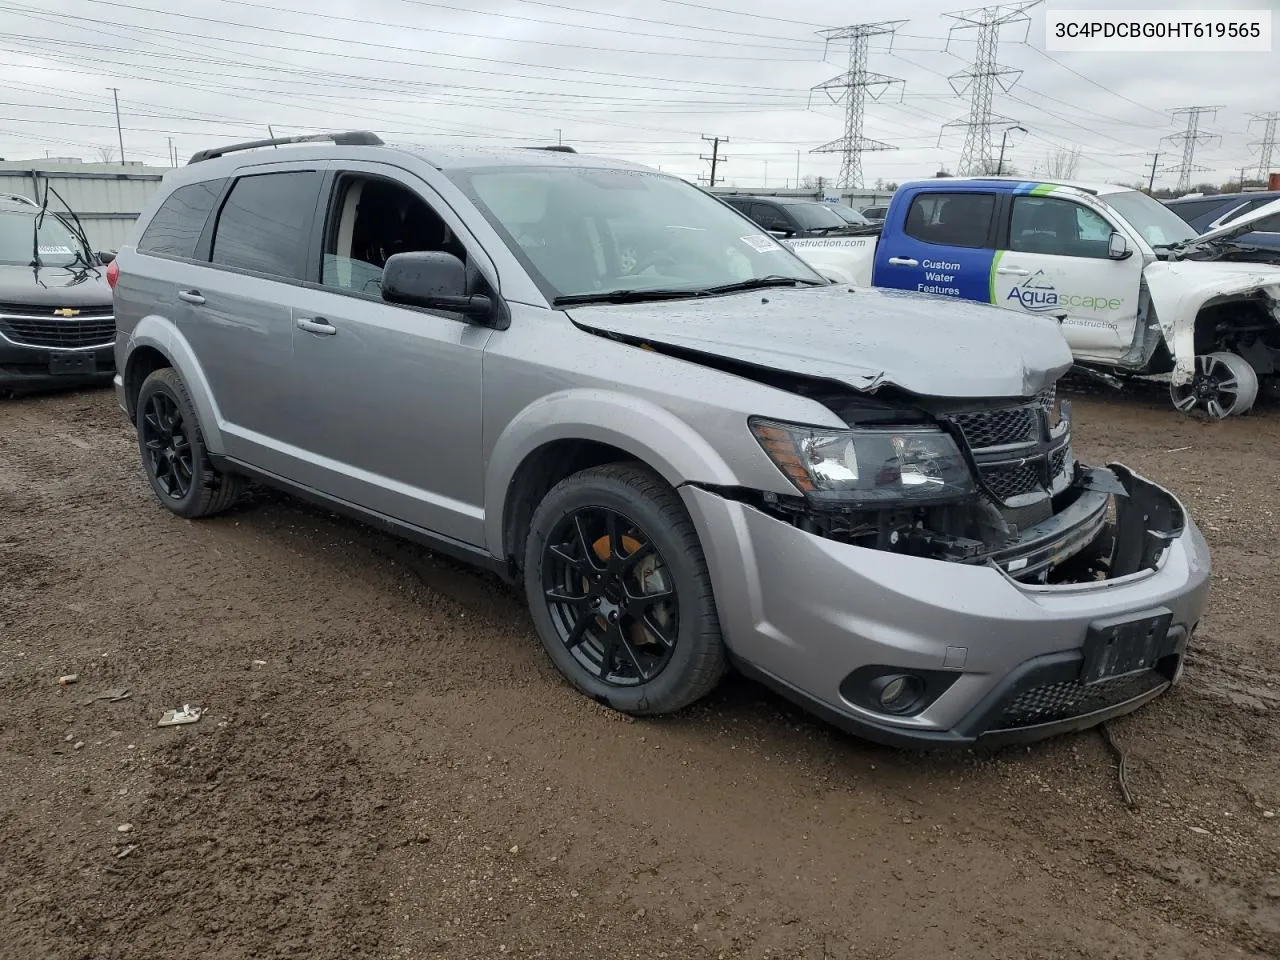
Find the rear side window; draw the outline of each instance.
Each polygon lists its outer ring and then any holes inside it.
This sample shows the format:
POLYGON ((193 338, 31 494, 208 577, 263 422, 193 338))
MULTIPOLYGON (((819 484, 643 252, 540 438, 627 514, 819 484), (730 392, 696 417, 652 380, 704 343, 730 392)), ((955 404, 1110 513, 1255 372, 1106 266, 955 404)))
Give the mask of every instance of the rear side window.
POLYGON ((138 251, 150 254, 186 258, 193 258, 200 236, 226 181, 219 179, 179 187, 165 199, 146 228, 137 245, 138 251))
POLYGON ((212 263, 289 279, 302 279, 309 230, 319 196, 321 174, 314 170, 245 176, 235 183, 218 217, 211 254, 212 263))
POLYGON ((977 248, 989 246, 988 240, 995 207, 996 195, 987 193, 931 193, 920 193, 911 201, 903 231, 909 236, 927 243, 950 246, 977 248))

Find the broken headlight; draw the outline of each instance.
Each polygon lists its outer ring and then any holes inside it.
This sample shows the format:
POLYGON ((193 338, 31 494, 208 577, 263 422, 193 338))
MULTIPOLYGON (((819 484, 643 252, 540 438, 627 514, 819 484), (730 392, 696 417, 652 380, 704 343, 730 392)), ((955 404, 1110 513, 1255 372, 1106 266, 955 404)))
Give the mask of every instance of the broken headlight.
POLYGON ((861 503, 872 506, 953 501, 976 491, 970 472, 952 437, 937 428, 928 426, 869 426, 843 430, 799 425, 752 418, 749 427, 767 454, 800 491, 812 499, 861 503))

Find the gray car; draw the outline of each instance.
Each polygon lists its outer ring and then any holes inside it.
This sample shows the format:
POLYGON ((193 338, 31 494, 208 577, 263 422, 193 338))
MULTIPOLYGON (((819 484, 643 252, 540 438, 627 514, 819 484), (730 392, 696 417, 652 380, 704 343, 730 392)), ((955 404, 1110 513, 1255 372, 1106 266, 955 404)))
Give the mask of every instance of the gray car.
POLYGON ((145 472, 159 501, 181 517, 203 517, 230 508, 246 479, 272 484, 499 573, 524 589, 541 642, 561 673, 589 697, 634 715, 674 712, 708 693, 731 664, 845 728, 886 743, 923 745, 1040 737, 1133 710, 1176 682, 1207 597, 1207 544, 1173 495, 1122 466, 1084 467, 1072 455, 1069 405, 1055 400, 1055 382, 1072 360, 1054 321, 941 298, 832 285, 748 219, 684 181, 640 166, 547 149, 392 148, 364 132, 207 150, 170 174, 113 265, 118 399, 136 428, 145 472))

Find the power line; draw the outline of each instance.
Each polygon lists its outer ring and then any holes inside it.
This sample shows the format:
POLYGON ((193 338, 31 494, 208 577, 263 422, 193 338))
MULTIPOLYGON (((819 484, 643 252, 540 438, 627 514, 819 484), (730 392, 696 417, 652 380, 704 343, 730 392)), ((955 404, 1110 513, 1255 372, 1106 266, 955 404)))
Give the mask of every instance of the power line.
POLYGON ((866 23, 821 31, 827 41, 848 39, 850 44, 849 65, 845 73, 813 88, 813 90, 826 92, 834 103, 845 101, 845 126, 843 136, 813 149, 812 153, 841 153, 842 160, 837 182, 838 188, 860 188, 862 184, 861 153, 894 149, 888 143, 863 137, 863 120, 867 96, 877 100, 891 85, 904 83, 901 79, 867 71, 869 41, 872 37, 889 35, 891 45, 893 32, 906 20, 866 23))
POLYGON ((1182 161, 1177 167, 1169 168, 1169 172, 1177 172, 1179 176, 1177 188, 1178 192, 1186 192, 1190 186, 1190 177, 1192 172, 1209 170, 1209 168, 1194 164, 1195 147, 1200 143, 1206 143, 1222 139, 1218 135, 1199 130, 1200 118, 1207 114, 1214 116, 1221 107, 1213 106, 1190 106, 1170 110, 1171 117, 1186 116, 1187 124, 1183 132, 1161 138, 1182 143, 1182 161))
POLYGON ((1009 24, 1026 23, 1029 29, 1030 19, 1026 12, 1041 0, 1024 0, 1020 3, 1002 4, 945 14, 956 21, 949 33, 949 38, 956 30, 977 29, 977 50, 971 67, 948 78, 957 95, 970 94, 970 108, 967 121, 953 121, 953 125, 966 127, 966 137, 958 169, 960 173, 988 173, 993 165, 991 129, 994 123, 1013 123, 1012 119, 992 116, 992 97, 996 84, 1008 93, 1023 71, 998 64, 997 57, 1001 29, 1009 24))

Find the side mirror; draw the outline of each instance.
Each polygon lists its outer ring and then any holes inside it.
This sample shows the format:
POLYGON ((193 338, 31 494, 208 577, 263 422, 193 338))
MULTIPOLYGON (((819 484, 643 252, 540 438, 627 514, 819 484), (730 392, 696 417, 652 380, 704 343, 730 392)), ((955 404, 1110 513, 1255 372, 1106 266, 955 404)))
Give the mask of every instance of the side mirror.
POLYGON ((452 254, 438 251, 419 251, 392 255, 384 266, 381 282, 381 292, 384 300, 391 303, 455 312, 472 319, 484 319, 493 316, 493 303, 488 296, 467 294, 466 268, 462 260, 452 254))
POLYGON ((115 253, 110 251, 98 251, 94 254, 103 265, 111 263, 115 258, 115 253))
POLYGON ((1113 232, 1109 235, 1107 254, 1109 259, 1116 260, 1123 260, 1128 258, 1132 252, 1129 248, 1126 238, 1118 232, 1113 232))

